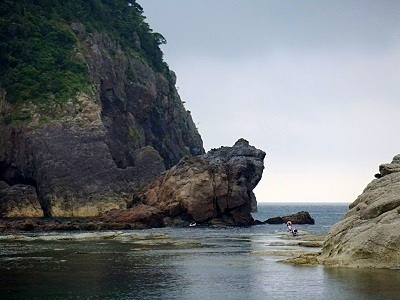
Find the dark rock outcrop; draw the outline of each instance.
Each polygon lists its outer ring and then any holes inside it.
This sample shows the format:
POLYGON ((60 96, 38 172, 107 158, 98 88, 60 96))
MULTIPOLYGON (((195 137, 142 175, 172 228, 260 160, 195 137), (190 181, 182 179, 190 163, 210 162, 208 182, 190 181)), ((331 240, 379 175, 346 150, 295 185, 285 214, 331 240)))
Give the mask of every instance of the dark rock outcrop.
POLYGON ((0 217, 14 218, 15 217, 43 217, 43 212, 38 201, 35 188, 33 186, 27 185, 17 184, 12 186, 8 186, 5 182, 0 181, 0 217))
POLYGON ((400 269, 400 251, 399 251, 400 239, 400 155, 396 155, 391 164, 384 164, 380 166, 380 177, 374 180, 368 185, 360 196, 349 206, 349 210, 343 220, 333 226, 325 239, 320 259, 324 264, 338 266, 380 268, 400 269))
POLYGON ((285 222, 282 217, 273 217, 268 219, 263 223, 270 224, 284 224, 285 222))
POLYGON ((77 218, 64 218, 60 219, 56 218, 21 218, 17 219, 0 219, 0 232, 5 232, 9 233, 11 232, 32 231, 36 232, 51 231, 86 231, 109 230, 138 229, 147 228, 147 226, 144 227, 143 224, 139 223, 109 222, 105 222, 99 219, 77 218))
MULTIPOLYGON (((83 24, 75 23, 70 25, 75 33, 79 51, 78 57, 86 62, 93 86, 93 93, 80 93, 76 103, 72 101, 60 106, 55 102, 54 107, 48 107, 49 114, 54 111, 54 118, 49 122, 49 116, 43 116, 34 104, 28 103, 24 109, 33 116, 31 122, 24 124, 8 124, 0 121, 0 179, 11 185, 22 184, 35 187, 38 200, 45 216, 62 217, 91 217, 100 215, 112 209, 124 209, 132 194, 150 182, 166 169, 171 167, 186 155, 198 155, 204 153, 202 141, 189 113, 184 107, 175 88, 172 73, 168 76, 155 71, 141 60, 122 50, 119 44, 102 32, 87 32, 83 24)), ((7 101, 6 91, 1 91, 0 104, 0 115, 7 115, 18 108, 7 101)))
POLYGON ((304 211, 303 211, 289 215, 281 217, 276 217, 270 218, 265 221, 265 223, 270 224, 281 224, 286 223, 291 220, 292 224, 310 224, 312 225, 315 224, 315 221, 308 212, 304 211))
POLYGON ((124 224, 131 226, 135 228, 162 227, 164 226, 164 217, 161 211, 154 207, 142 204, 139 204, 132 209, 124 210, 125 211, 117 210, 112 210, 103 215, 101 219, 106 223, 111 224, 115 223, 124 224))
MULTIPOLYGON (((238 225, 251 225, 254 221, 250 213, 255 199, 253 190, 261 178, 264 167, 263 162, 266 153, 251 146, 245 139, 241 139, 232 147, 223 147, 211 150, 207 154, 197 157, 185 157, 179 163, 146 187, 143 193, 136 195, 135 202, 145 204, 158 209, 167 217, 174 218, 185 218, 190 221, 195 221, 199 223, 209 222, 213 224, 238 225)), ((139 207, 133 204, 129 210, 134 211, 139 207)), ((121 214, 125 215, 127 213, 122 211, 121 214)))
POLYGON ((297 213, 282 217, 282 218, 285 223, 289 221, 290 221, 294 224, 311 224, 311 225, 315 224, 315 221, 308 212, 304 211, 302 211, 297 213))

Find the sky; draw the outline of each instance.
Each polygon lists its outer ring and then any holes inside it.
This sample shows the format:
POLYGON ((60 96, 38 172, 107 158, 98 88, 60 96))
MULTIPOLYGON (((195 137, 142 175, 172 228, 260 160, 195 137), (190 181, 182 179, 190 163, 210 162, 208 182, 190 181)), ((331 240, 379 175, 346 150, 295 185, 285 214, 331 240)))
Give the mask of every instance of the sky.
POLYGON ((353 202, 378 172, 380 164, 390 162, 395 155, 400 153, 400 17, 400 0, 333 0, 329 1, 307 0, 138 0, 151 28, 165 37, 168 43, 162 46, 165 60, 177 76, 177 88, 185 107, 190 111, 202 137, 206 151, 223 146, 231 146, 240 138, 245 138, 254 146, 266 152, 265 167, 262 179, 254 191, 258 202, 353 202))

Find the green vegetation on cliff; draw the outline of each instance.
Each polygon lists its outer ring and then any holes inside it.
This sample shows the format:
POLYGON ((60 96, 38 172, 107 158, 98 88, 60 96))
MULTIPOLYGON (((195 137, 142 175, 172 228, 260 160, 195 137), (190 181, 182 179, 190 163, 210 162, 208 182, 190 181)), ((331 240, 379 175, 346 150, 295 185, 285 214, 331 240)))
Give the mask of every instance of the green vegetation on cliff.
POLYGON ((5 0, 0 2, 0 89, 4 89, 7 94, 6 100, 17 105, 29 101, 41 105, 57 102, 63 103, 69 99, 73 99, 79 91, 87 91, 90 86, 90 81, 88 71, 84 61, 77 57, 77 38, 70 27, 70 23, 77 22, 82 23, 89 32, 99 31, 106 32, 120 44, 122 48, 129 51, 142 59, 157 71, 168 74, 168 67, 163 60, 163 54, 158 46, 166 41, 160 34, 153 32, 145 21, 142 8, 133 0, 129 1, 119 0, 70 0, 66 1, 58 0, 5 0))

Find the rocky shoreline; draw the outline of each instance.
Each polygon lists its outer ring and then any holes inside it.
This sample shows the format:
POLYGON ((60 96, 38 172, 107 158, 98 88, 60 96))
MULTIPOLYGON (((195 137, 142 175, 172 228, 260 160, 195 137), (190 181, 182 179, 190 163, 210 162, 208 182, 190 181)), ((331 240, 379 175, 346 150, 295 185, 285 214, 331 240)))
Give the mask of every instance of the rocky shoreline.
MULTIPOLYGON (((0 219, 0 233, 34 232, 46 232, 55 231, 59 232, 64 231, 95 231, 118 230, 124 230, 143 229, 167 227, 188 227, 191 223, 185 220, 175 220, 168 218, 158 223, 155 221, 154 226, 149 226, 149 224, 138 222, 112 222, 103 220, 99 218, 24 218, 22 219, 0 219)), ((211 221, 199 224, 196 223, 196 227, 233 227, 235 226, 225 224, 219 220, 211 220, 211 221)), ((264 223, 255 221, 253 225, 263 224, 264 223)))
MULTIPOLYGON (((127 209, 124 214, 120 211, 111 211, 105 214, 102 217, 92 218, 0 218, 0 233, 29 232, 69 231, 94 231, 117 230, 147 229, 151 228, 172 227, 186 227, 190 226, 203 227, 233 227, 277 224, 281 223, 271 223, 269 218, 267 221, 254 220, 246 225, 229 222, 225 219, 215 218, 207 221, 196 223, 188 219, 178 218, 172 218, 159 213, 157 209, 150 210, 146 206, 141 214, 136 208, 136 215, 132 215, 127 209)), ((308 212, 299 212, 282 218, 290 218, 293 224, 314 224, 314 220, 308 212)))
POLYGON ((221 147, 199 156, 186 156, 180 160, 178 164, 161 174, 137 192, 125 193, 126 202, 120 206, 104 205, 100 212, 85 201, 71 204, 68 197, 63 200, 66 206, 71 206, 68 210, 55 215, 46 215, 44 207, 39 198, 34 187, 20 184, 10 186, 4 181, 0 186, 0 218, 33 218, 47 217, 36 221, 25 220, 8 222, 2 228, 48 228, 58 230, 73 230, 81 228, 93 230, 100 229, 123 229, 146 228, 180 225, 187 225, 192 222, 222 226, 247 226, 257 224, 251 215, 257 204, 253 190, 261 179, 264 168, 264 162, 265 152, 252 146, 244 139, 240 139, 231 147, 221 147), (77 220, 73 222, 47 221, 52 219, 59 220, 66 218, 77 220), (94 214, 82 215, 82 210, 92 210, 94 214))
POLYGON ((144 227, 139 227, 135 228, 134 224, 112 223, 113 224, 104 222, 99 219, 77 218, 26 218, 20 219, 0 219, 0 233, 34 232, 66 231, 93 231, 112 230, 133 229, 146 228, 144 227))

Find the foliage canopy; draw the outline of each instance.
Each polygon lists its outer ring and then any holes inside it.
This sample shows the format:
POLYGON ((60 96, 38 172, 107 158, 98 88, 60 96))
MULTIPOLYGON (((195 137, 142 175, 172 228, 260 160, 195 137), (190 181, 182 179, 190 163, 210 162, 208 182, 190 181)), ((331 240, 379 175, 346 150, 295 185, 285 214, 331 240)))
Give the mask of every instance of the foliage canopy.
POLYGON ((119 42, 123 49, 129 49, 139 54, 151 66, 157 71, 167 74, 169 70, 167 65, 163 60, 163 55, 159 47, 165 40, 161 34, 152 31, 145 21, 142 7, 133 0, 128 1, 120 0, 15 0, 3 0, 0 4, 0 88, 4 88, 7 92, 7 98, 10 102, 19 103, 29 100, 38 103, 58 101, 62 102, 75 97, 77 92, 87 89, 90 84, 87 67, 76 55, 76 47, 77 39, 69 25, 73 22, 80 22, 90 31, 102 31, 107 33, 119 42))

